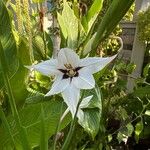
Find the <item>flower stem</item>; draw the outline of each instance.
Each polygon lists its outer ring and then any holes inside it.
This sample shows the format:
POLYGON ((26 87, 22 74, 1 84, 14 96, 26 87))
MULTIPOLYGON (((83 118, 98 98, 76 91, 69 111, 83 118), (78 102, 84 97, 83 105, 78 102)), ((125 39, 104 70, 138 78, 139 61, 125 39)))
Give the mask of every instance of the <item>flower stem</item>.
POLYGON ((62 115, 64 102, 62 102, 60 112, 59 123, 58 123, 56 128, 54 140, 53 149, 54 150, 56 149, 57 139, 57 134, 60 128, 61 122, 61 117, 62 115))
POLYGON ((40 144, 40 150, 48 150, 48 139, 46 131, 46 127, 44 119, 45 115, 44 114, 43 104, 41 102, 41 131, 40 144))
POLYGON ((2 73, 5 85, 8 95, 9 99, 9 103, 10 103, 12 113, 16 122, 16 125, 19 131, 19 133, 23 149, 24 150, 30 150, 30 147, 28 142, 25 128, 21 125, 21 123, 18 112, 16 106, 14 97, 11 86, 8 76, 8 72, 9 74, 8 70, 7 63, 5 59, 5 56, 1 42, 0 40, 0 64, 2 69, 2 73))
POLYGON ((63 145, 61 150, 68 150, 68 148, 71 142, 74 131, 75 125, 77 118, 76 118, 79 107, 82 100, 84 96, 84 90, 82 94, 82 95, 78 103, 76 111, 73 119, 71 123, 69 132, 63 145))

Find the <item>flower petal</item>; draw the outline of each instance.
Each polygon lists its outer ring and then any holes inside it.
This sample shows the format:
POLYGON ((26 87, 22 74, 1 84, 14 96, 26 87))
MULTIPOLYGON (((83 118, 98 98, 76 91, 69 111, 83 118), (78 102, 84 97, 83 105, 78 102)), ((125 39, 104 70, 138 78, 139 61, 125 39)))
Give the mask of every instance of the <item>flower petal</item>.
POLYGON ((48 96, 52 95, 57 94, 63 91, 68 87, 70 83, 70 79, 62 79, 62 77, 63 76, 59 75, 53 84, 51 90, 44 96, 48 96))
POLYGON ((43 74, 44 75, 48 76, 53 75, 55 75, 61 73, 57 70, 56 65, 57 67, 57 60, 55 59, 49 59, 51 60, 44 61, 38 64, 30 66, 25 66, 29 69, 32 69, 37 71, 43 74))
POLYGON ((80 90, 77 88, 72 84, 70 84, 62 93, 63 98, 69 109, 72 115, 72 117, 74 117, 76 110, 78 102, 79 102, 80 90))
POLYGON ((77 88, 82 89, 90 89, 94 88, 95 84, 95 81, 93 75, 85 72, 81 70, 79 70, 79 76, 78 77, 74 77, 72 80, 72 82, 77 88))
POLYGON ((113 55, 115 56, 103 58, 99 57, 88 57, 80 60, 80 66, 83 66, 83 70, 86 66, 91 74, 92 72, 92 74, 97 72, 101 70, 109 63, 118 55, 113 55))
POLYGON ((80 60, 78 55, 72 50, 68 48, 64 48, 60 50, 58 54, 58 64, 62 67, 60 68, 64 68, 64 64, 71 64, 72 67, 75 68, 73 67, 78 67, 79 63, 79 59, 80 60))

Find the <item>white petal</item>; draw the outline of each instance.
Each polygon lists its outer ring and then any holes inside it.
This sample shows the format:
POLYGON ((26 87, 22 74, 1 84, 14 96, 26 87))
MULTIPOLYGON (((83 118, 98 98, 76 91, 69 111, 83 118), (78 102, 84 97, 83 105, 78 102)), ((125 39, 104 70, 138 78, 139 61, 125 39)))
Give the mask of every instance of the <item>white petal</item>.
POLYGON ((74 117, 76 110, 78 102, 79 102, 80 90, 76 88, 73 84, 70 84, 62 93, 63 98, 69 109, 72 115, 72 117, 74 117))
POLYGON ((62 67, 60 68, 64 67, 64 64, 71 64, 73 68, 74 67, 78 67, 79 63, 80 60, 78 55, 72 50, 68 48, 64 48, 60 50, 58 54, 58 64, 62 67))
POLYGON ((43 74, 44 75, 48 76, 53 75, 55 75, 61 73, 57 70, 56 65, 57 67, 57 60, 55 59, 49 59, 51 60, 44 61, 38 64, 30 66, 25 66, 29 69, 32 69, 37 71, 43 74))
POLYGON ((103 58, 99 57, 88 57, 80 60, 80 66, 86 66, 84 67, 82 68, 84 69, 86 67, 88 68, 89 72, 93 73, 92 74, 97 72, 101 70, 109 63, 118 55, 113 55, 115 56, 103 58))
POLYGON ((70 83, 70 79, 62 79, 62 76, 58 76, 54 83, 53 84, 51 90, 44 96, 48 96, 52 95, 57 94, 63 91, 68 87, 70 83))
POLYGON ((85 72, 81 70, 79 70, 79 76, 78 77, 74 77, 72 80, 72 82, 77 88, 82 89, 91 89, 95 87, 95 81, 93 75, 85 72))
POLYGON ((89 96, 83 99, 79 107, 82 108, 87 108, 91 99, 92 99, 93 95, 92 95, 90 96, 89 96))

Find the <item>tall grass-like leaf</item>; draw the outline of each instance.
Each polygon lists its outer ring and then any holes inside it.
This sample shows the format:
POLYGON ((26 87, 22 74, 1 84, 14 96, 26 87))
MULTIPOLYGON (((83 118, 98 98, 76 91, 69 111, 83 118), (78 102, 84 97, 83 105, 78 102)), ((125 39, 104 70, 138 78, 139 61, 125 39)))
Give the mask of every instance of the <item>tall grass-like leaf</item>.
POLYGON ((95 51, 102 40, 103 40, 108 37, 111 32, 112 32, 119 22, 123 17, 130 7, 134 1, 135 0, 113 0, 111 4, 103 18, 97 30, 97 33, 92 45, 92 51, 91 55, 94 55, 95 53, 95 51))
POLYGON ((16 122, 17 128, 19 132, 20 140, 21 138, 22 148, 25 150, 30 150, 30 147, 28 142, 27 137, 25 133, 25 131, 22 126, 20 120, 18 112, 16 106, 15 101, 12 90, 11 85, 9 81, 8 74, 7 62, 6 61, 5 56, 1 42, 0 40, 0 64, 2 69, 2 73, 6 89, 8 94, 10 106, 11 106, 11 110, 16 122))
MULTIPOLYGON (((16 31, 12 32, 11 21, 11 17, 10 17, 7 9, 3 1, 0 1, 0 36, 2 44, 6 58, 6 61, 8 65, 8 77, 10 81, 12 88, 12 89, 16 103, 16 105, 21 104, 23 104, 25 99, 26 98, 28 93, 26 89, 26 83, 25 83, 27 79, 28 71, 24 66, 25 65, 29 65, 31 64, 29 56, 29 48, 28 44, 25 39, 26 38, 20 38, 18 43, 15 41, 14 35, 16 35, 16 31), (19 44, 17 46, 16 42, 17 43, 19 44)), ((4 84, 2 76, 1 67, 0 68, 0 88, 4 88, 4 84)))

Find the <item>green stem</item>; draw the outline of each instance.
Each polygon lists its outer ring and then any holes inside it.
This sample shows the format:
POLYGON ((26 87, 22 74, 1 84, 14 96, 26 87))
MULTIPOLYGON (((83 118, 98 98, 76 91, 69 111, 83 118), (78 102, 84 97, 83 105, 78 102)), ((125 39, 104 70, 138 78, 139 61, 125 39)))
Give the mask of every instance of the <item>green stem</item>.
POLYGON ((73 119, 71 123, 69 132, 63 145, 61 150, 68 150, 68 148, 71 142, 75 127, 75 125, 77 118, 76 118, 79 107, 82 100, 84 96, 84 90, 82 94, 82 95, 78 103, 76 111, 73 119))
POLYGON ((5 114, 4 114, 2 106, 0 104, 0 117, 2 121, 3 126, 6 131, 8 134, 11 140, 12 145, 15 147, 15 144, 13 136, 11 132, 11 130, 7 121, 5 114))
POLYGON ((9 101, 11 108, 12 113, 16 122, 16 125, 19 131, 20 137, 22 144, 23 149, 26 150, 30 150, 30 148, 27 138, 25 130, 22 126, 20 120, 18 112, 16 106, 14 97, 11 86, 8 76, 8 72, 9 74, 8 70, 7 63, 5 59, 5 56, 1 42, 0 40, 0 64, 2 69, 2 73, 5 85, 7 92, 8 93, 9 101))
POLYGON ((62 101, 61 110, 60 108, 60 113, 59 122, 56 128, 55 136, 54 139, 53 150, 57 149, 56 148, 57 140, 57 134, 60 128, 61 122, 61 118, 63 110, 63 103, 62 101))
POLYGON ((44 116, 43 104, 41 104, 41 136, 40 143, 41 141, 40 146, 40 150, 48 150, 48 140, 47 135, 45 131, 46 128, 44 118, 45 114, 44 116))

